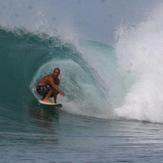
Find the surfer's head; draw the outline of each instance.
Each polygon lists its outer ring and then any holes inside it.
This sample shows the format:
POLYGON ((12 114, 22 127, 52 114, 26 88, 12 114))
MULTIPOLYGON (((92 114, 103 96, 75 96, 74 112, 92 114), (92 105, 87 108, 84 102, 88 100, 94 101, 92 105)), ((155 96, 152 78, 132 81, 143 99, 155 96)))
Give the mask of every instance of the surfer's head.
POLYGON ((58 77, 60 74, 60 69, 58 68, 54 68, 53 73, 52 73, 54 77, 58 77))

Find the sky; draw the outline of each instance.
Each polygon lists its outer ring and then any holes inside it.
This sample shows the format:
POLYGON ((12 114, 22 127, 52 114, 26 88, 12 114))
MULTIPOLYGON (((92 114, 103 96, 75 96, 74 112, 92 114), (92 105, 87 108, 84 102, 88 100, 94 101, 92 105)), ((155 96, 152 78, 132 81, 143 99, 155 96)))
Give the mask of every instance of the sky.
POLYGON ((0 15, 0 26, 7 26, 12 28, 15 26, 20 27, 24 27, 28 29, 34 28, 39 31, 43 27, 45 31, 55 31, 57 30, 64 33, 66 30, 66 35, 71 35, 76 34, 82 39, 94 40, 104 42, 110 43, 114 42, 114 38, 115 32, 121 25, 128 25, 133 26, 142 21, 148 16, 153 9, 157 7, 163 0, 45 0, 0 0, 0 8, 1 6, 0 15))
POLYGON ((163 0, 70 0, 66 1, 60 1, 59 4, 60 8, 65 8, 70 15, 70 17, 73 17, 73 23, 76 28, 82 35, 82 37, 89 39, 98 40, 104 42, 112 42, 114 38, 114 33, 119 27, 119 26, 124 24, 135 25, 140 21, 141 21, 163 0))

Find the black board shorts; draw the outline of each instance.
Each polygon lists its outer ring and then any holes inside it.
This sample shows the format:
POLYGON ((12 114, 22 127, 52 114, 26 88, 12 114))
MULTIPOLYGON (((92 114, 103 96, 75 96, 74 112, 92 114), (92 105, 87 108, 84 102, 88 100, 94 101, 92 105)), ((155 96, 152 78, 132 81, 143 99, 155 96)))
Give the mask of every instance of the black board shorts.
POLYGON ((44 96, 51 90, 51 86, 47 84, 48 85, 38 85, 36 88, 37 93, 42 96, 44 96))

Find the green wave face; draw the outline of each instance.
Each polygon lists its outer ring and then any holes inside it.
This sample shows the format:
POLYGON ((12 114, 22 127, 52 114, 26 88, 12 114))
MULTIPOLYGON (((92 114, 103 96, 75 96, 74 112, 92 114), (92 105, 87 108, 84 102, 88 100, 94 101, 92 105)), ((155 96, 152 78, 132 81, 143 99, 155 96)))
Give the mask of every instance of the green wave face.
POLYGON ((114 104, 117 104, 122 95, 118 92, 125 92, 118 90, 123 89, 119 83, 120 78, 116 68, 116 60, 112 48, 105 45, 89 41, 80 42, 80 50, 71 44, 63 41, 55 37, 50 37, 45 34, 35 34, 20 30, 13 31, 1 29, 0 32, 0 54, 1 58, 0 63, 0 70, 1 78, 0 83, 1 87, 0 96, 0 106, 3 108, 7 108, 10 112, 12 109, 12 114, 21 116, 24 115, 24 110, 28 110, 34 100, 36 105, 38 96, 35 92, 35 87, 38 79, 52 71, 55 67, 59 67, 61 70, 60 80, 61 78, 61 87, 64 91, 66 95, 65 97, 59 97, 59 101, 64 105, 63 109, 68 112, 78 114, 101 117, 110 111, 114 104))

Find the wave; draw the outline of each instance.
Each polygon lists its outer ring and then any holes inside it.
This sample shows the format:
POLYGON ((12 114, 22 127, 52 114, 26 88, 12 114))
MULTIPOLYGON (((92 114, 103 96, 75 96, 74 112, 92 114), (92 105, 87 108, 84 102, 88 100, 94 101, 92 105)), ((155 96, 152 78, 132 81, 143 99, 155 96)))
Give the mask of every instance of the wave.
POLYGON ((61 67, 61 87, 65 92, 66 96, 58 99, 64 106, 62 109, 70 113, 89 116, 93 116, 101 118, 121 118, 163 123, 162 82, 163 82, 162 55, 163 51, 162 46, 162 21, 161 17, 162 7, 156 9, 158 10, 151 13, 147 19, 133 27, 122 26, 117 32, 118 38, 114 48, 108 45, 94 41, 81 41, 77 42, 71 41, 66 41, 55 35, 52 37, 46 33, 30 32, 23 29, 9 30, 5 28, 0 28, 0 70, 1 78, 0 83, 1 87, 0 96, 0 109, 1 115, 10 119, 14 117, 18 120, 17 116, 27 116, 26 112, 33 100, 37 98, 34 90, 37 80, 44 75, 51 72, 54 67, 61 67))
POLYGON ((107 118, 112 116, 112 107, 118 105, 123 93, 119 93, 122 88, 124 87, 119 85, 120 76, 116 70, 116 60, 113 48, 109 46, 93 41, 80 41, 79 46, 74 45, 71 43, 66 42, 57 37, 51 37, 48 35, 41 33, 31 33, 21 29, 11 30, 7 30, 1 27, 0 32, 0 46, 1 50, 0 54, 1 58, 0 63, 0 67, 1 78, 0 83, 1 87, 0 98, 0 106, 3 108, 8 108, 8 111, 13 113, 15 111, 24 114, 23 108, 27 108, 37 96, 34 92, 37 80, 44 75, 50 73, 54 67, 61 67, 61 87, 65 92, 66 96, 57 99, 64 104, 63 110, 75 114, 100 117, 101 118, 107 118))
POLYGON ((143 121, 156 122, 163 123, 163 95, 162 97, 163 87, 162 85, 163 81, 163 63, 162 65, 163 57, 163 48, 162 44, 163 40, 163 30, 162 11, 163 5, 157 6, 156 10, 150 13, 144 21, 138 24, 134 27, 130 27, 124 26, 117 32, 119 38, 117 42, 115 47, 118 60, 118 64, 120 68, 132 75, 135 79, 127 93, 124 101, 122 106, 116 109, 115 108, 115 113, 122 118, 139 120, 143 121))

